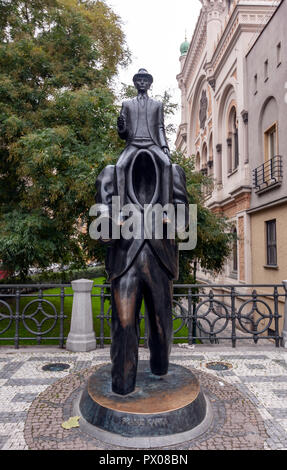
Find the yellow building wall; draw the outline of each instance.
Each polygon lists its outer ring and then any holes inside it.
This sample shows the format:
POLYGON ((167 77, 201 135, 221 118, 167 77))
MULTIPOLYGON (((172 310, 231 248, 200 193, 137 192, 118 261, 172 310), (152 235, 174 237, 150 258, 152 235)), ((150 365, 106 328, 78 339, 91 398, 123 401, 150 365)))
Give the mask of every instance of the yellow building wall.
MULTIPOLYGON (((287 280, 287 204, 270 208, 251 215, 251 240, 252 262, 252 284, 281 284, 283 280, 287 280), (265 222, 276 219, 277 239, 277 259, 278 269, 270 268, 265 267, 267 261, 266 246, 266 229, 265 222)), ((280 333, 283 327, 284 313, 284 298, 279 296, 279 313, 282 317, 279 321, 280 333)), ((263 300, 268 304, 270 308, 274 311, 274 301, 266 296, 263 300)), ((258 293, 265 293, 272 292, 272 290, 265 288, 257 289, 258 293)), ((264 313, 267 313, 262 304, 261 308, 264 313)), ((280 294, 284 293, 284 289, 279 289, 280 294)), ((274 321, 269 328, 274 329, 274 321)))

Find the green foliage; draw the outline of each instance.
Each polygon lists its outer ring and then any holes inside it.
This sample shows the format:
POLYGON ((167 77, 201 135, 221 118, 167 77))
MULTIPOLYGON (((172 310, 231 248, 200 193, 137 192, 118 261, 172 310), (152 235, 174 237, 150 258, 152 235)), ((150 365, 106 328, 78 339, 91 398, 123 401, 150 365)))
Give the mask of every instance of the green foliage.
POLYGON ((95 185, 96 177, 106 164, 114 162, 122 147, 115 130, 115 124, 118 112, 112 88, 112 81, 119 65, 124 66, 129 62, 129 56, 119 19, 103 0, 0 0, 0 259, 12 271, 19 271, 24 279, 30 266, 46 267, 52 262, 73 262, 83 265, 86 252, 81 248, 90 245, 87 234, 79 236, 79 220, 84 225, 88 220, 88 210, 94 202, 95 185))
MULTIPOLYGON (((55 283, 57 284, 62 283, 66 284, 78 279, 94 279, 95 277, 99 277, 103 278, 101 282, 105 283, 105 278, 106 274, 104 265, 100 265, 95 267, 90 267, 79 269, 60 270, 55 272, 43 270, 41 273, 30 275, 29 274, 25 277, 24 284, 46 284, 55 283)), ((20 281, 22 281, 19 277, 15 276, 13 278, 0 280, 0 284, 19 284, 20 281)))

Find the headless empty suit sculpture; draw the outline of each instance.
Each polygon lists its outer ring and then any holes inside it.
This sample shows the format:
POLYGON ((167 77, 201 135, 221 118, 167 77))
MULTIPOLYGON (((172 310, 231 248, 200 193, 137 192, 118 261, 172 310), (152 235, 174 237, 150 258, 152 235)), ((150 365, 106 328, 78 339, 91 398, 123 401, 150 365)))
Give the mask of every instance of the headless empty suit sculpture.
MULTIPOLYGON (((146 306, 148 325, 148 343, 150 351, 150 365, 152 373, 159 376, 167 374, 173 334, 172 305, 173 293, 173 280, 178 278, 178 250, 175 240, 164 237, 160 239, 145 239, 143 234, 138 238, 111 240, 107 251, 106 268, 111 283, 112 301, 112 342, 111 349, 112 371, 112 391, 124 396, 135 390, 138 357, 140 312, 143 299, 146 306)), ((149 98, 147 92, 153 80, 152 76, 144 69, 140 69, 139 73, 134 76, 134 83, 138 91, 138 97, 124 102, 118 122, 118 131, 120 136, 127 141, 127 145, 115 166, 107 166, 97 179, 97 203, 108 205, 111 213, 111 204, 112 196, 120 196, 122 205, 128 203, 136 204, 142 222, 144 204, 184 204, 188 207, 184 170, 177 165, 171 165, 168 145, 165 136, 162 103, 149 98)), ((121 216, 117 222, 121 227, 125 222, 121 216)), ((163 215, 163 224, 169 223, 168 219, 163 215)))

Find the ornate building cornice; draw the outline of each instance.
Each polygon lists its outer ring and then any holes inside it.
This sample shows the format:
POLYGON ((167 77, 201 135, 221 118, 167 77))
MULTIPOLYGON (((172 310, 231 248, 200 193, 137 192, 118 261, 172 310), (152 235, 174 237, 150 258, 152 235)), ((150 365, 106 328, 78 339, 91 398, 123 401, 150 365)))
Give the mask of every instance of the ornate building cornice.
POLYGON ((202 7, 195 29, 190 45, 188 52, 186 56, 182 71, 182 72, 176 76, 179 83, 181 79, 185 84, 187 89, 192 81, 193 75, 195 70, 198 65, 203 52, 206 45, 207 35, 207 16, 206 12, 202 7))
MULTIPOLYGON (((210 62, 206 64, 205 68, 207 72, 207 76, 212 78, 216 77, 217 72, 242 32, 254 32, 253 42, 256 40, 256 34, 259 34, 271 17, 274 11, 280 3, 280 0, 263 0, 259 1, 249 0, 235 0, 229 14, 226 16, 223 28, 214 46, 213 54, 210 62)), ((250 48, 252 43, 251 41, 250 48)))
POLYGON ((177 77, 178 81, 184 83, 188 91, 194 78, 194 74, 202 57, 207 44, 207 24, 209 16, 212 12, 221 13, 222 16, 225 11, 225 18, 219 35, 216 40, 211 60, 203 66, 205 70, 209 84, 215 90, 217 73, 241 33, 245 31, 254 32, 254 41, 265 25, 268 22, 274 11, 280 3, 280 0, 234 0, 231 4, 228 12, 225 0, 200 0, 203 6, 200 13, 190 45, 188 52, 185 59, 181 73, 177 77))
POLYGON ((226 0, 200 0, 203 6, 203 10, 207 12, 208 14, 210 13, 217 12, 221 14, 222 13, 226 11, 226 0))

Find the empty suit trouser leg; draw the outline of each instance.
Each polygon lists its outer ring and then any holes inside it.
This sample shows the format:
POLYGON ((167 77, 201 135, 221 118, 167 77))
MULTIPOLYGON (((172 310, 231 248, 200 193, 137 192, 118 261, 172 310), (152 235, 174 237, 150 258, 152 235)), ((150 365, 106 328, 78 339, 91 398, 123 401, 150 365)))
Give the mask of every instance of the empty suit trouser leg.
POLYGON ((164 375, 168 372, 169 357, 172 341, 173 326, 172 317, 172 283, 165 269, 160 265, 147 242, 146 242, 140 252, 127 272, 120 277, 112 281, 112 344, 111 349, 112 371, 112 388, 115 393, 125 395, 132 392, 135 388, 138 359, 138 349, 140 333, 139 327, 141 302, 144 298, 147 309, 148 322, 151 371, 157 375, 164 375))
MULTIPOLYGON (((159 180, 157 183, 159 184, 159 198, 158 202, 164 206, 167 204, 172 203, 172 192, 173 184, 172 165, 168 157, 161 149, 154 145, 146 150, 148 153, 153 155, 155 164, 158 168, 159 180)), ((145 154, 145 149, 138 149, 134 146, 127 147, 121 155, 115 167, 116 169, 117 193, 120 198, 120 203, 121 209, 127 202, 128 187, 127 180, 129 174, 129 170, 132 165, 132 163, 139 153, 145 154)), ((147 201, 148 204, 151 201, 147 201)))

